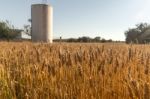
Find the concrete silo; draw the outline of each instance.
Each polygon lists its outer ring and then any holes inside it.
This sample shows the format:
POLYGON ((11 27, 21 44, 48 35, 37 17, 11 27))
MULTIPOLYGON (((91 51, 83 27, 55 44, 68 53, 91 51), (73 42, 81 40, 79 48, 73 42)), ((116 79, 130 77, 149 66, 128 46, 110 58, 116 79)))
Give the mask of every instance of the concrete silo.
POLYGON ((32 31, 31 35, 32 41, 37 42, 45 42, 52 43, 53 41, 53 9, 50 5, 44 4, 33 4, 31 7, 31 17, 32 23, 31 21, 32 31))

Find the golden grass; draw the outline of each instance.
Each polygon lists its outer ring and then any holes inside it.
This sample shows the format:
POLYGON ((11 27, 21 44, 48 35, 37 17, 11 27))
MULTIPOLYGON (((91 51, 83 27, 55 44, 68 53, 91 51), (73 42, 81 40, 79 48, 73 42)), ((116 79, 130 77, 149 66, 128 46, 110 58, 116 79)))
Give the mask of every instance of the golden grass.
POLYGON ((34 43, 26 42, 18 43, 0 42, 0 99, 149 99, 150 95, 150 45, 136 45, 114 44, 70 44, 66 43, 62 44, 50 44, 34 43))

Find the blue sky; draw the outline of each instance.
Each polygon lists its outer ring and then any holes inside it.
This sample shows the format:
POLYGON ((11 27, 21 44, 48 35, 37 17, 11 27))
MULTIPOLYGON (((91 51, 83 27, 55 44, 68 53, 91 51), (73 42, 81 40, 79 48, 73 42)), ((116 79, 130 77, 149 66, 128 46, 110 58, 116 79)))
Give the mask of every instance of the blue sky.
MULTIPOLYGON (((58 38, 61 36, 64 38, 84 36, 88 36, 92 37, 99 36, 108 39, 119 40, 123 40, 125 39, 124 35, 124 31, 128 29, 130 27, 134 27, 136 23, 142 22, 146 22, 150 23, 150 0, 48 0, 48 3, 52 5, 54 10, 54 38, 58 38)), ((0 5, 0 20, 9 20, 15 27, 19 28, 23 28, 24 24, 30 24, 26 21, 30 18, 31 14, 30 15, 31 4, 40 3, 43 1, 41 0, 1 0, 0 5)))

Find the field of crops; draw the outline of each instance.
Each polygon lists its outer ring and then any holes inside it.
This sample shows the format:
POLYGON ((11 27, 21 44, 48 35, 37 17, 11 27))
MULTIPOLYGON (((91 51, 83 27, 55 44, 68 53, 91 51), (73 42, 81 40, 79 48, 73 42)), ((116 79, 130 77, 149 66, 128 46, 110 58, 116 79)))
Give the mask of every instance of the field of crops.
POLYGON ((97 44, 91 43, 92 44, 69 43, 71 44, 66 43, 58 44, 60 43, 48 44, 36 43, 24 42, 20 43, 14 42, 0 42, 0 99, 149 99, 150 97, 150 45, 137 45, 115 44, 97 44))

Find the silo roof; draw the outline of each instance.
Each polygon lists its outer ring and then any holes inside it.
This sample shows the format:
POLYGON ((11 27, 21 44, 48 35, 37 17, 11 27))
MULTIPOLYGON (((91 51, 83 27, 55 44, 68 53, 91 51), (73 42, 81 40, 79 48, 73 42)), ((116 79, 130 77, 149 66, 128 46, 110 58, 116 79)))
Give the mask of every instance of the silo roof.
POLYGON ((50 6, 52 5, 46 4, 32 4, 32 6, 50 6))

